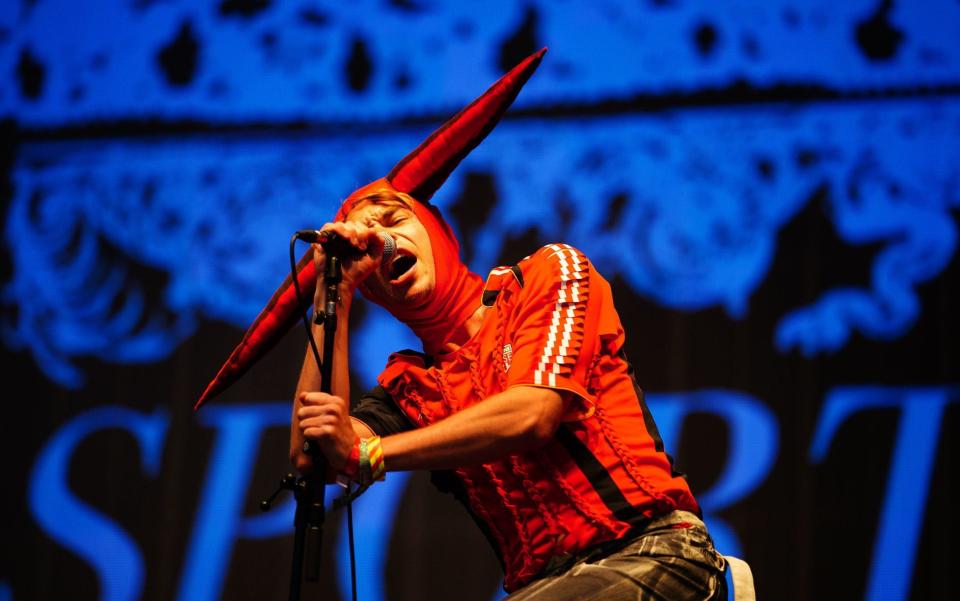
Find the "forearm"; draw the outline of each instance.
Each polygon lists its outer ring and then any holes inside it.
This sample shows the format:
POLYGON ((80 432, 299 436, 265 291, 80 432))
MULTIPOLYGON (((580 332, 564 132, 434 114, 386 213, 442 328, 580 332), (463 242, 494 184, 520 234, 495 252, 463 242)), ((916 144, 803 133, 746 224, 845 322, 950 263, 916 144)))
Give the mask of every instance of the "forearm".
MULTIPOLYGON (((296 424, 296 416, 301 404, 300 399, 301 393, 319 391, 321 387, 321 375, 312 351, 308 343, 300 375, 293 400, 290 445, 291 462, 301 470, 309 469, 310 459, 303 451, 304 435, 296 424)), ((338 324, 334 345, 334 358, 332 370, 331 394, 350 400, 349 363, 349 344, 348 327, 350 307, 352 303, 352 294, 341 294, 341 301, 338 307, 338 324)), ((324 329, 322 325, 313 324, 312 329, 318 350, 323 351, 324 329)), ((367 431, 365 426, 361 432, 367 431)))
POLYGON ((559 425, 564 409, 565 401, 561 394, 552 389, 523 386, 508 389, 430 426, 401 433, 384 438, 382 444, 387 470, 394 471, 425 469, 447 469, 488 462, 512 454, 541 446, 551 438, 559 425))

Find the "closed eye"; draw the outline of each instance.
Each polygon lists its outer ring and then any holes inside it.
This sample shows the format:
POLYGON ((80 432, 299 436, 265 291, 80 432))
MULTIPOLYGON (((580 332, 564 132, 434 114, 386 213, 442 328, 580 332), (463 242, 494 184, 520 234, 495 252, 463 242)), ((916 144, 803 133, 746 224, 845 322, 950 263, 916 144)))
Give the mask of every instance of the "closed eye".
POLYGON ((363 222, 369 227, 373 227, 379 225, 386 227, 396 225, 407 220, 409 216, 408 212, 402 208, 398 207, 383 210, 367 217, 363 222))
POLYGON ((402 223, 408 219, 408 215, 401 210, 396 210, 388 213, 383 216, 382 221, 383 225, 396 225, 402 223))

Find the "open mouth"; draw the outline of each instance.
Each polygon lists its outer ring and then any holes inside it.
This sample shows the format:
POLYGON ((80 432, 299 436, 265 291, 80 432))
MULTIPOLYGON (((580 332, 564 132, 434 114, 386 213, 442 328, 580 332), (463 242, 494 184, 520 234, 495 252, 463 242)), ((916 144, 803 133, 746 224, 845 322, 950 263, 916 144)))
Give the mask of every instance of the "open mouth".
POLYGON ((394 282, 398 280, 414 266, 417 260, 414 256, 408 255, 400 255, 391 263, 389 271, 389 277, 392 282, 394 282))

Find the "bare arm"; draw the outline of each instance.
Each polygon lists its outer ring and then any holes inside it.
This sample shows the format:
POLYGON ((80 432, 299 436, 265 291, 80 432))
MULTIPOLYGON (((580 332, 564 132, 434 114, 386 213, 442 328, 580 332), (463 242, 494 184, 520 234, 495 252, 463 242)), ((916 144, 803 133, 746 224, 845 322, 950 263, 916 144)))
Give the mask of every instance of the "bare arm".
POLYGON ((385 464, 388 470, 395 471, 422 469, 446 469, 483 463, 504 457, 511 454, 540 447, 551 439, 559 426, 567 402, 566 395, 552 389, 529 386, 517 386, 508 389, 430 426, 397 434, 382 440, 385 464))
MULTIPOLYGON (((311 458, 303 450, 304 437, 297 420, 298 412, 302 406, 302 398, 306 393, 319 391, 321 383, 320 373, 309 344, 308 345, 293 401, 293 410, 291 423, 290 455, 292 464, 302 473, 308 473, 312 465, 311 458)), ((349 364, 349 335, 348 330, 349 312, 352 301, 352 293, 343 292, 341 296, 341 302, 338 312, 338 326, 334 343, 334 360, 332 370, 332 383, 331 390, 334 395, 342 399, 350 399, 349 364)), ((313 333, 319 350, 323 348, 324 332, 322 325, 312 325, 313 333)), ((368 428, 359 422, 354 421, 356 434, 365 437, 374 435, 368 428)))
MULTIPOLYGON (((381 441, 387 470, 396 471, 420 469, 445 469, 482 463, 541 446, 553 436, 565 411, 568 394, 551 389, 531 386, 516 386, 426 427, 388 436, 381 441)), ((338 469, 345 464, 351 449, 354 435, 369 436, 356 429, 365 427, 349 419, 347 402, 341 397, 319 393, 307 393, 300 398, 301 407, 295 417, 306 436, 319 441, 332 466, 338 469)))

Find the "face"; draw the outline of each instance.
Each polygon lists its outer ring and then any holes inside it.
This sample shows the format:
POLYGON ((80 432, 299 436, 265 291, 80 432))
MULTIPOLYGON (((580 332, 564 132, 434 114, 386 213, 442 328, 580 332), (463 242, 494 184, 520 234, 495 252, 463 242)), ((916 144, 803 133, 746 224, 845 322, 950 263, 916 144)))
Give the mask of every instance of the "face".
POLYGON ((425 302, 435 288, 436 276, 431 243, 427 231, 410 207, 402 201, 391 201, 363 203, 349 212, 345 220, 360 222, 378 231, 383 231, 391 235, 396 242, 397 250, 393 258, 368 277, 363 286, 379 298, 407 306, 416 306, 425 302))

